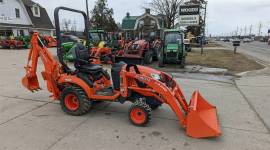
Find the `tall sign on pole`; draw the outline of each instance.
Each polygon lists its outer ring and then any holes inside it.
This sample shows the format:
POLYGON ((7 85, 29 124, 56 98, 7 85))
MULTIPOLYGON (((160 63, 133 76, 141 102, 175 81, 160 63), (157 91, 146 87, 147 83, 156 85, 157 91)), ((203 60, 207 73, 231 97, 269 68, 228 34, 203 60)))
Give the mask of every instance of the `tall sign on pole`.
POLYGON ((178 18, 180 19, 179 22, 180 26, 198 26, 200 22, 200 6, 198 5, 194 5, 195 4, 191 5, 184 5, 180 6, 179 13, 180 17, 178 18))

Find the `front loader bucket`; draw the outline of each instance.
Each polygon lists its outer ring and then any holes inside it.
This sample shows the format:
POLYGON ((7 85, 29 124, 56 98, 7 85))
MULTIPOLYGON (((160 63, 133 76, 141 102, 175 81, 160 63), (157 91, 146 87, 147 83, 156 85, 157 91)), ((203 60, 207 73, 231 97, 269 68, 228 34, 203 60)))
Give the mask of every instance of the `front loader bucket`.
POLYGON ((195 138, 214 137, 220 136, 221 134, 220 126, 218 122, 217 113, 216 107, 208 103, 201 95, 197 90, 196 92, 194 92, 190 101, 189 107, 189 111, 187 117, 187 123, 186 121, 187 126, 186 131, 187 135, 188 135, 195 138))
POLYGON ((115 56, 114 64, 115 63, 124 62, 128 64, 132 64, 141 65, 143 64, 143 59, 140 57, 129 57, 119 56, 115 56))
POLYGON ((38 80, 37 75, 29 76, 27 73, 27 75, 23 77, 22 82, 23 86, 25 87, 32 92, 40 89, 39 83, 38 80))

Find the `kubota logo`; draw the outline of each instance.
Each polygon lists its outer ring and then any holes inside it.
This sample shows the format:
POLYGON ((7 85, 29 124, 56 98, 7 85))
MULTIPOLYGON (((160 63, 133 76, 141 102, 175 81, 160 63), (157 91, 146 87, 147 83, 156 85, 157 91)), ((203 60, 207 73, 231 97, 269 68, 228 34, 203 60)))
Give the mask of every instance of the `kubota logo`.
POLYGON ((65 81, 70 82, 73 80, 69 78, 66 78, 65 81))
POLYGON ((149 82, 151 80, 148 78, 143 76, 137 75, 134 77, 143 82, 149 82))

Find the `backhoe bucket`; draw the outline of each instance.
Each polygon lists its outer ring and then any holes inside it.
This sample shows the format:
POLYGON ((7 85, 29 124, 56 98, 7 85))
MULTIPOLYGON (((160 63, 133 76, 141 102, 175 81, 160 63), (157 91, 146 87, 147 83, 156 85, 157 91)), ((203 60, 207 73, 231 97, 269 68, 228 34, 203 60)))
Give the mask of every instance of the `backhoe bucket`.
POLYGON ((22 82, 23 86, 25 87, 32 92, 33 92, 40 89, 39 83, 38 80, 37 75, 29 76, 27 73, 27 75, 23 77, 22 82))
POLYGON ((208 103, 201 95, 197 90, 196 92, 194 92, 190 101, 189 107, 189 111, 187 117, 187 126, 186 131, 187 135, 195 138, 214 137, 220 136, 221 134, 220 126, 218 122, 217 113, 216 107, 208 103))

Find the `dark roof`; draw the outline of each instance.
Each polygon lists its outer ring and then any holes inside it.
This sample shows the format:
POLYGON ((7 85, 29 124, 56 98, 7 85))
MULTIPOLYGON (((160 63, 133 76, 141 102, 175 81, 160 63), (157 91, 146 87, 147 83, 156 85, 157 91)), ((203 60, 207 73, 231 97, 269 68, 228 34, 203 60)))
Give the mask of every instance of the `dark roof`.
POLYGON ((38 4, 34 2, 31 0, 22 0, 25 6, 29 16, 33 24, 34 28, 39 28, 50 29, 54 29, 54 27, 47 13, 46 9, 42 7, 38 4), (40 8, 40 17, 37 17, 33 16, 33 11, 32 13, 31 7, 34 5, 38 5, 40 8))
POLYGON ((139 17, 137 16, 126 16, 122 21, 122 29, 125 30, 133 30, 137 19, 139 17))

